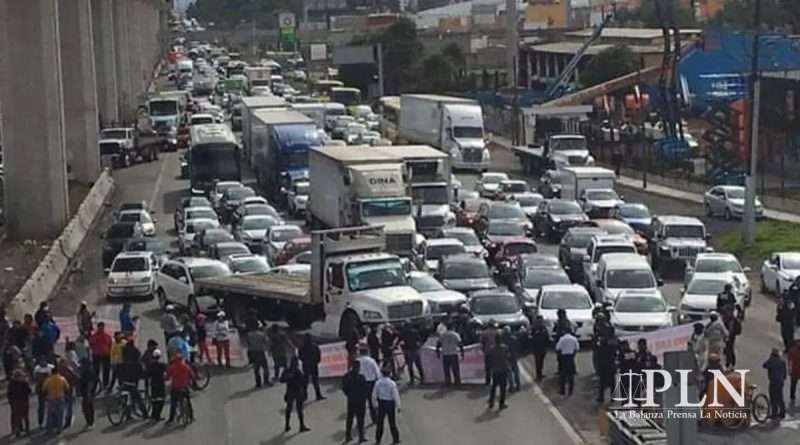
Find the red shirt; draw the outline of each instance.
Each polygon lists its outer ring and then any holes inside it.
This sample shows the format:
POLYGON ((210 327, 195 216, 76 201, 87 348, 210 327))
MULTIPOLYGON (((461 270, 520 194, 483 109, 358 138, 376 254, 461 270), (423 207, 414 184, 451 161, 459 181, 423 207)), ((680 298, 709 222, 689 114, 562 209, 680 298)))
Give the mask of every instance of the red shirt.
POLYGON ((172 381, 172 389, 177 390, 186 389, 190 387, 193 373, 191 367, 187 365, 183 359, 178 358, 172 361, 168 367, 167 372, 168 379, 172 381))
POLYGON ((796 343, 789 348, 787 356, 789 364, 790 375, 793 377, 800 377, 800 344, 796 343))
POLYGON ((111 335, 104 331, 98 331, 93 332, 89 338, 89 343, 90 349, 93 355, 100 356, 110 356, 112 344, 112 339, 111 335))

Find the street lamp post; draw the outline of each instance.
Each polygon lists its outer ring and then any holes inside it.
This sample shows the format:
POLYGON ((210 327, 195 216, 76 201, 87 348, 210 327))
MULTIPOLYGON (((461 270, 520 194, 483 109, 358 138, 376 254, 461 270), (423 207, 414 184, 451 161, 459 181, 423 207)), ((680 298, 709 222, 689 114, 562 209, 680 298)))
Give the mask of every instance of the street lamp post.
POLYGON ((752 245, 755 237, 755 201, 759 135, 759 123, 761 92, 761 82, 759 68, 760 31, 761 13, 761 0, 756 0, 754 15, 754 30, 752 56, 752 69, 750 82, 751 104, 751 125, 749 159, 746 180, 745 204, 743 218, 742 237, 745 245, 752 245))

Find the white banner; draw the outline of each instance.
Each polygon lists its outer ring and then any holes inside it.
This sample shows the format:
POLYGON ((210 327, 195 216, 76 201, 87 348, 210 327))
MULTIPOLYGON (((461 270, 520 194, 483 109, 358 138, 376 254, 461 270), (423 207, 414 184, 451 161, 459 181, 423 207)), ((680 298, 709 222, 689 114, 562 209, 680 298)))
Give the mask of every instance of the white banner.
POLYGON ((677 326, 644 333, 620 337, 620 339, 628 341, 633 349, 636 350, 636 344, 640 338, 646 339, 649 351, 658 357, 659 361, 663 363, 663 356, 664 352, 673 351, 682 351, 687 350, 689 340, 693 332, 693 324, 685 324, 677 326))

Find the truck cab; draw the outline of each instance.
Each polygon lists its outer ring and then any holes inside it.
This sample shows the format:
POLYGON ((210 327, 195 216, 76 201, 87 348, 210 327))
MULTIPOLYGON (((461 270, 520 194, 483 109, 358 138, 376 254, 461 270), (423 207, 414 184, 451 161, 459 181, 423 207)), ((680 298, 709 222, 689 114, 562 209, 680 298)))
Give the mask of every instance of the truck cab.
POLYGON ((593 166, 595 161, 588 148, 585 136, 568 134, 550 135, 546 141, 545 150, 545 156, 553 167, 560 168, 564 166, 593 166))
POLYGON ((484 171, 491 166, 491 156, 487 146, 483 128, 482 110, 479 106, 456 104, 443 105, 442 128, 442 149, 451 156, 455 168, 471 169, 484 171))

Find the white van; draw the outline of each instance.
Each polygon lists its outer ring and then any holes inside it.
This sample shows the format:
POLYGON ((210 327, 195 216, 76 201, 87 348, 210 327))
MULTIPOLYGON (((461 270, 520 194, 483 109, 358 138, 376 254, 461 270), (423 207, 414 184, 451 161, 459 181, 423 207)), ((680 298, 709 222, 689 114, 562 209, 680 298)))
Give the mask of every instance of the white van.
POLYGON ((614 302, 623 291, 631 290, 652 292, 662 296, 658 289, 664 282, 656 278, 646 258, 636 253, 609 253, 602 256, 598 264, 596 273, 597 281, 594 287, 597 293, 595 295, 596 301, 607 301, 614 302))
POLYGON ((561 198, 568 200, 578 200, 586 189, 609 189, 613 191, 616 177, 613 171, 602 167, 584 166, 577 166, 573 167, 564 167, 559 169, 561 182, 561 198))

